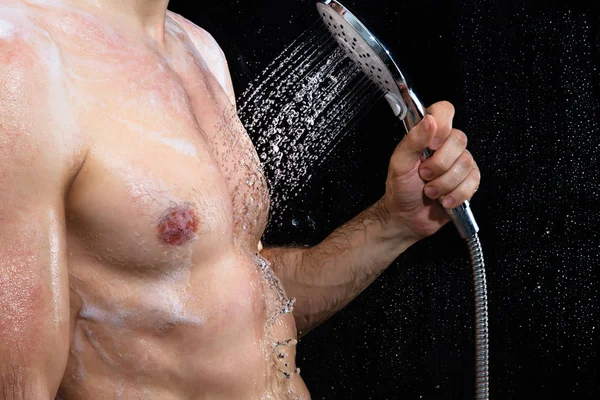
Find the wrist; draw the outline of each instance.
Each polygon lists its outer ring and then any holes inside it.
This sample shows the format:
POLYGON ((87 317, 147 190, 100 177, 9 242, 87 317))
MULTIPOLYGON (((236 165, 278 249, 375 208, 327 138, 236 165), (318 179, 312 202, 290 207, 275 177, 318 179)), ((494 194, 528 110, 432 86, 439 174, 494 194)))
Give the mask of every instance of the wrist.
POLYGON ((385 197, 381 197, 372 207, 380 222, 381 228, 380 236, 382 240, 390 243, 399 248, 406 249, 416 243, 419 239, 412 229, 400 218, 396 218, 392 216, 385 202, 385 197))

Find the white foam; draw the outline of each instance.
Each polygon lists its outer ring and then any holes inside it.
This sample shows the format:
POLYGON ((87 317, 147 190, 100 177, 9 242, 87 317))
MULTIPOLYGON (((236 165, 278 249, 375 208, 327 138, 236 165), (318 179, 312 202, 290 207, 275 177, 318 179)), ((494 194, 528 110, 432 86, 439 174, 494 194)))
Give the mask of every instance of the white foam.
POLYGON ((146 326, 154 326, 158 328, 167 323, 178 325, 201 325, 206 322, 206 318, 198 313, 189 311, 186 303, 190 296, 177 287, 180 279, 174 276, 168 278, 144 288, 140 295, 143 304, 146 305, 146 309, 140 310, 133 309, 129 310, 116 303, 107 308, 102 308, 86 300, 84 296, 79 293, 82 300, 82 307, 79 313, 79 317, 87 320, 94 321, 107 326, 117 327, 146 326))
POLYGON ((82 336, 83 334, 81 326, 78 326, 75 331, 73 336, 73 340, 71 348, 71 354, 73 354, 76 360, 75 370, 73 373, 73 379, 78 380, 84 379, 86 376, 86 372, 83 366, 83 363, 81 359, 81 355, 84 349, 83 348, 82 336))
POLYGON ((13 36, 14 36, 15 30, 16 30, 14 25, 6 20, 0 19, 0 38, 9 38, 13 36))
POLYGON ((59 49, 57 45, 53 42, 51 42, 50 45, 44 47, 44 51, 42 53, 45 57, 53 79, 60 79, 63 75, 63 64, 59 49))
POLYGON ((144 292, 144 295, 148 297, 146 304, 157 303, 157 307, 160 311, 165 313, 166 320, 156 321, 159 323, 166 322, 178 325, 203 325, 206 321, 205 317, 197 313, 190 313, 186 303, 189 298, 189 294, 182 290, 182 283, 185 287, 185 282, 189 280, 189 270, 183 268, 178 271, 173 271, 171 275, 166 277, 159 283, 153 285, 144 292))
POLYGON ((110 311, 104 310, 88 302, 84 301, 82 307, 79 313, 79 316, 84 319, 93 321, 97 322, 111 326, 124 326, 125 324, 126 313, 120 310, 114 310, 110 311))
POLYGON ((210 46, 199 40, 193 40, 198 52, 205 60, 211 72, 224 91, 227 91, 228 74, 226 65, 222 53, 217 45, 210 46))
POLYGON ((61 284, 60 279, 61 275, 60 254, 60 239, 58 229, 60 229, 60 224, 56 215, 53 210, 50 214, 50 235, 49 239, 51 284, 52 288, 52 306, 53 310, 55 327, 58 327, 60 320, 60 304, 61 284))
MULTIPOLYGON (((186 307, 183 301, 179 298, 177 294, 169 295, 168 291, 162 290, 155 292, 155 297, 161 298, 161 305, 167 309, 169 316, 165 322, 167 322, 176 325, 190 325, 195 326, 204 324, 207 320, 203 317, 198 315, 194 315, 186 311, 186 307)), ((161 321, 156 321, 160 323, 161 321)))
POLYGON ((186 33, 191 41, 197 54, 201 57, 212 74, 225 92, 228 93, 228 70, 224 56, 222 51, 212 36, 194 24, 179 15, 174 13, 169 13, 171 19, 167 19, 170 28, 179 33, 186 33), (185 29, 183 26, 189 27, 185 29), (203 36, 200 32, 204 32, 203 36))
POLYGON ((197 150, 194 144, 188 140, 181 138, 174 138, 168 137, 158 132, 153 132, 152 135, 155 139, 168 146, 178 152, 186 156, 197 158, 197 150))

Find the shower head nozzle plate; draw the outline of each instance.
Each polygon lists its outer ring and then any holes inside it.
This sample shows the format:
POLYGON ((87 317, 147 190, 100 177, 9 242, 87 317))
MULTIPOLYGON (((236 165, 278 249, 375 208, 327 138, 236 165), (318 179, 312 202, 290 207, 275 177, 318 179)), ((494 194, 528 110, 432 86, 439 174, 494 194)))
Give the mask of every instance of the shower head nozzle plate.
MULTIPOLYGON (((325 24, 338 43, 345 51, 348 57, 357 64, 368 77, 386 94, 386 98, 393 107, 399 107, 410 112, 424 114, 423 108, 410 89, 403 74, 387 49, 367 28, 361 21, 350 12, 347 8, 337 1, 329 0, 322 0, 317 3, 318 12, 325 24)), ((409 124, 410 128, 421 119, 415 115, 411 115, 409 124)))
POLYGON ((389 52, 383 45, 357 18, 338 2, 334 1, 322 1, 316 4, 322 19, 331 33, 350 58, 386 93, 399 94, 399 85, 406 85, 405 80, 389 52))

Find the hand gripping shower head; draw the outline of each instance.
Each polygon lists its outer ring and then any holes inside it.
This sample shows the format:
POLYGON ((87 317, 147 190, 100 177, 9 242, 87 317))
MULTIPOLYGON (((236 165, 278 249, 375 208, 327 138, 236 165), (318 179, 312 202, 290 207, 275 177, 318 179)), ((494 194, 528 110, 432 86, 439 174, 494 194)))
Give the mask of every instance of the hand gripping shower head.
MULTIPOLYGON (((425 109, 409 86, 403 74, 387 49, 350 11, 339 2, 330 0, 322 0, 316 4, 321 17, 332 34, 351 60, 355 62, 385 94, 385 96, 395 115, 402 120, 407 132, 420 122, 425 117, 425 109)), ((457 208, 446 210, 464 240, 472 237, 480 230, 471 211, 469 201, 465 202, 457 208)), ((424 157, 428 157, 433 153, 426 149, 424 157)))
MULTIPOLYGON (((407 132, 420 122, 425 117, 425 109, 407 83, 405 78, 388 50, 350 11, 337 1, 322 0, 317 3, 318 10, 324 22, 350 59, 358 65, 383 92, 395 115, 403 121, 407 132)), ((465 201, 461 206, 451 210, 445 209, 461 235, 467 242, 471 256, 474 280, 475 308, 475 398, 481 400, 489 400, 489 350, 488 327, 487 289, 482 250, 477 233, 479 229, 470 209, 469 202, 465 201)), ((428 149, 423 154, 428 158, 432 153, 428 149)))

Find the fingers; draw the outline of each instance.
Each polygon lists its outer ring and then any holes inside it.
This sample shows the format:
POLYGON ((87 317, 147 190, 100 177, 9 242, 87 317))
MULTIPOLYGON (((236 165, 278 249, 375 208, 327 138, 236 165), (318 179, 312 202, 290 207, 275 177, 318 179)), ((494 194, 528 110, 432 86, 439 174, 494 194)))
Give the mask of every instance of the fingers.
POLYGON ((433 116, 437 124, 436 134, 431 141, 428 147, 434 151, 438 150, 446 140, 452 131, 452 123, 455 113, 454 105, 446 101, 440 101, 430 106, 427 110, 428 113, 433 116))
POLYGON ((415 166, 415 162, 421 159, 424 151, 428 146, 438 130, 436 120, 431 115, 427 115, 424 119, 411 130, 402 140, 398 145, 392 156, 391 162, 394 167, 394 171, 399 174, 403 174, 412 170, 415 166))
MULTIPOLYGON (((466 135, 462 131, 455 129, 451 129, 451 131, 440 148, 429 158, 423 162, 419 168, 420 176, 425 180, 432 180, 446 173, 454 164, 463 155, 466 150, 468 140, 466 135)), ((470 160, 462 160, 465 162, 472 161, 472 156, 470 160)))
POLYGON ((458 206, 466 200, 470 200, 478 188, 481 178, 479 169, 470 152, 466 150, 468 141, 467 137, 462 131, 452 128, 452 120, 454 116, 454 108, 449 102, 440 102, 431 106, 428 110, 435 119, 437 124, 437 131, 428 148, 435 151, 431 157, 421 163, 419 170, 420 177, 428 182, 424 189, 425 195, 432 199, 442 199, 443 206, 447 208, 453 208, 458 206))
POLYGON ((460 158, 450 171, 438 178, 428 183, 425 188, 425 194, 432 199, 444 198, 442 203, 445 208, 453 208, 458 206, 466 200, 470 200, 479 187, 481 176, 480 170, 474 162, 472 167, 468 168, 468 161, 463 161, 464 156, 460 158), (433 190, 435 194, 431 195, 433 190))

